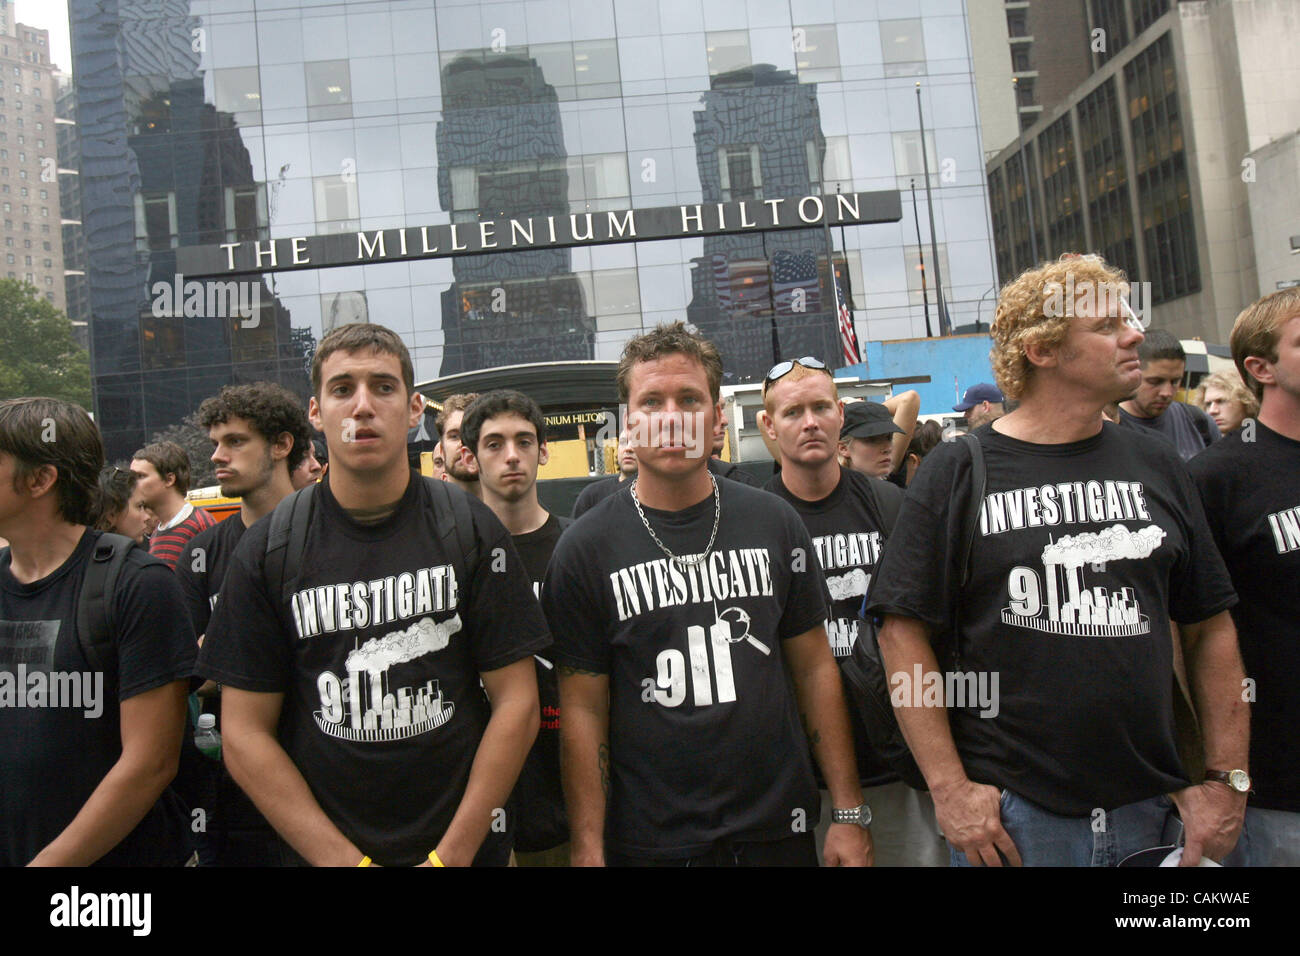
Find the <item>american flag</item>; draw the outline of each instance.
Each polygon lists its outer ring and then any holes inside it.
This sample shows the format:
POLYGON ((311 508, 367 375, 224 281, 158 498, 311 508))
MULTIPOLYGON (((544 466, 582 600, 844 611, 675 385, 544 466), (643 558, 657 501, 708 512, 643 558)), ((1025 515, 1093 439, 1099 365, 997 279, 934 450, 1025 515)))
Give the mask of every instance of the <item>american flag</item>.
POLYGON ((729 258, 726 254, 715 253, 711 257, 712 271, 719 310, 724 313, 731 311, 733 303, 729 258))
POLYGON ((791 252, 779 249, 772 257, 773 293, 777 312, 786 314, 803 313, 814 313, 820 311, 819 281, 815 254, 810 251, 791 252), (802 295, 797 294, 802 289, 802 295))
POLYGON ((839 331, 845 365, 853 365, 861 362, 861 356, 852 316, 845 297, 842 292, 837 276, 832 275, 836 300, 839 331))

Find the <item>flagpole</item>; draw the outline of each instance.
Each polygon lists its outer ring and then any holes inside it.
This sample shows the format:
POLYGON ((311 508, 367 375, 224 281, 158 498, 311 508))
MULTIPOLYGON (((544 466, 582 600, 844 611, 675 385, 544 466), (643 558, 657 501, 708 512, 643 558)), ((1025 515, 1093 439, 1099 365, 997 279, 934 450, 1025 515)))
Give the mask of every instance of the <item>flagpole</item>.
POLYGON ((924 250, 921 235, 919 217, 919 211, 916 197, 915 182, 914 177, 910 182, 912 200, 914 209, 914 219, 917 235, 918 252, 920 260, 920 264, 923 304, 927 334, 927 338, 933 335, 931 327, 925 269, 924 250))
POLYGON ((925 129, 922 106, 921 83, 916 81, 916 92, 920 130, 920 144, 923 157, 923 166, 931 239, 933 264, 935 281, 937 310, 940 335, 950 334, 951 330, 947 321, 942 289, 942 281, 937 246, 937 242, 928 161, 928 152, 925 141, 925 129))
MULTIPOLYGON (((834 257, 833 241, 828 219, 823 208, 822 224, 826 241, 828 269, 836 329, 836 338, 840 348, 841 358, 847 360, 848 356, 844 354, 846 350, 846 340, 841 326, 840 315, 840 300, 839 291, 834 264, 834 257)), ((849 317, 849 325, 852 329, 852 315, 850 310, 849 317)), ((860 354, 856 358, 860 363, 861 359, 860 354)), ((856 330, 854 329, 854 340, 856 340, 856 330)))

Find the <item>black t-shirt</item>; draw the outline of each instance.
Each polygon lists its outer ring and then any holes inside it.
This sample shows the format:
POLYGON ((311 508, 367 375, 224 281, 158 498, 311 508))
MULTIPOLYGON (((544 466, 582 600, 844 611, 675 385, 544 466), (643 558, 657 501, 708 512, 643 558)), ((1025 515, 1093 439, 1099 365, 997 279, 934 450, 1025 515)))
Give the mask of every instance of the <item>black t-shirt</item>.
POLYGON ((1122 408, 1119 409, 1122 426, 1132 428, 1148 434, 1155 432, 1174 445, 1184 462, 1189 460, 1221 437, 1216 425, 1203 410, 1188 404, 1174 401, 1170 404, 1163 413, 1154 418, 1142 418, 1132 415, 1122 408))
POLYGON ((722 477, 754 487, 763 487, 763 482, 739 467, 737 463, 724 461, 720 459, 711 457, 708 462, 708 469, 715 476, 722 477))
MULTIPOLYGON (((884 528, 881 508, 876 496, 902 497, 897 487, 841 467, 841 479, 833 492, 819 501, 808 502, 790 493, 779 474, 771 479, 765 489, 784 498, 798 512, 808 530, 825 579, 830 615, 825 625, 832 652, 841 667, 851 654, 861 622, 860 613, 873 573, 891 528, 884 528)), ((898 777, 872 749, 856 707, 849 706, 859 775, 862 786, 873 786, 896 781, 898 777)))
POLYGON ((237 513, 196 535, 185 547, 175 569, 196 633, 201 635, 206 632, 212 611, 217 602, 225 575, 235 548, 246 530, 241 516, 237 513))
MULTIPOLYGON (((816 823, 819 805, 811 764, 781 643, 822 624, 827 613, 818 569, 793 561, 798 549, 809 555, 813 543, 795 511, 775 497, 736 482, 718 481, 722 509, 714 547, 703 564, 683 567, 667 559, 643 526, 630 495, 618 494, 600 503, 559 540, 543 589, 543 605, 556 640, 554 656, 559 664, 610 675, 610 777, 605 836, 611 849, 640 858, 681 858, 702 852, 719 839, 776 839, 790 836, 792 819, 816 823)), ((678 513, 644 508, 647 519, 665 545, 681 556, 697 554, 707 546, 715 512, 713 495, 678 513)))
MULTIPOLYGON (((549 653, 535 656, 541 711, 541 723, 537 739, 526 760, 512 798, 516 819, 515 848, 523 853, 549 849, 568 841, 568 828, 560 777, 559 748, 560 713, 557 676, 549 653)), ((539 595, 549 561, 562 532, 572 524, 572 520, 551 515, 538 530, 511 536, 535 593, 539 595)))
POLYGON ((572 509, 572 519, 577 519, 599 502, 621 490, 626 490, 630 485, 630 479, 626 481, 620 481, 618 475, 611 475, 591 482, 582 489, 572 509))
MULTIPOLYGON (((420 863, 443 835, 464 793, 470 768, 491 712, 478 676, 530 655, 550 644, 545 625, 510 536, 489 509, 474 497, 469 500, 480 557, 467 585, 457 579, 454 539, 441 536, 451 516, 434 510, 430 488, 415 474, 395 512, 379 523, 364 526, 351 518, 333 499, 327 477, 320 485, 291 606, 285 605, 264 577, 269 520, 247 529, 233 557, 201 651, 198 670, 206 677, 243 690, 285 694, 278 737, 326 814, 350 840, 382 866, 420 863)), ((510 836, 491 831, 483 851, 510 836)))
POLYGON ((1240 429, 1213 445, 1188 464, 1200 492, 1210 527, 1241 600, 1232 610, 1247 674, 1255 682, 1251 721, 1250 771, 1253 781, 1253 806, 1300 813, 1300 623, 1300 479, 1300 442, 1281 435, 1256 421, 1251 442, 1240 429))
MULTIPOLYGON (((1172 447, 1108 423, 1095 437, 1060 445, 1026 443, 1001 434, 989 424, 976 429, 988 465, 987 485, 966 588, 960 588, 961 519, 970 491, 970 453, 958 443, 943 443, 924 459, 908 491, 896 527, 878 569, 869 601, 872 610, 920 619, 936 629, 947 629, 955 601, 960 615, 960 670, 985 682, 983 692, 968 679, 952 687, 967 699, 948 713, 967 774, 976 781, 1012 789, 1060 815, 1083 816, 1185 787, 1173 725, 1171 618, 1184 622, 1200 622, 1230 607, 1236 599, 1187 470, 1172 447)), ((922 689, 912 688, 911 700, 923 700, 922 689)))
MULTIPOLYGON (((123 565, 111 610, 117 631, 118 699, 110 701, 102 672, 92 672, 77 635, 76 618, 83 574, 101 532, 87 530, 72 555, 55 571, 35 583, 21 584, 11 573, 9 549, 0 552, 0 866, 24 866, 65 829, 121 756, 120 702, 191 675, 196 645, 172 572, 165 566, 123 565)), ((181 865, 188 854, 183 809, 169 789, 130 834, 98 861, 102 866, 181 865)))

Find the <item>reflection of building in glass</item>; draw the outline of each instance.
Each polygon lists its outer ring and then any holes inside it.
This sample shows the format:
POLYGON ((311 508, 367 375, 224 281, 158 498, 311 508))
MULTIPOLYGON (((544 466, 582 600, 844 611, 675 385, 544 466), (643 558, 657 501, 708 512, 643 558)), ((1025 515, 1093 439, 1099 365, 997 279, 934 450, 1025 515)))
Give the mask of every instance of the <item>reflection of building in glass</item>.
MULTIPOLYGON (((840 354, 832 294, 820 287, 828 249, 828 232, 818 229, 709 237, 704 240, 704 256, 696 260, 692 278, 694 296, 687 312, 692 322, 722 350, 728 383, 758 379, 782 356, 815 355, 833 365, 840 354)), ((763 201, 819 193, 826 138, 821 133, 816 84, 799 84, 795 75, 759 64, 751 69, 715 77, 714 88, 704 95, 704 109, 695 114, 696 157, 705 202, 752 200, 760 209, 763 201)), ((783 215, 795 215, 789 205, 783 215)))
POLYGON ((110 458, 127 456, 157 430, 190 414, 202 400, 231 382, 276 381, 305 396, 308 390, 300 343, 290 332, 289 313, 262 279, 254 279, 260 310, 251 318, 160 309, 152 291, 158 282, 183 289, 184 277, 177 276, 174 251, 178 246, 268 237, 265 189, 254 177, 252 160, 234 116, 208 102, 201 65, 201 18, 191 17, 185 0, 162 0, 146 20, 112 19, 102 8, 73 3, 72 19, 78 117, 80 121, 82 213, 98 419, 110 458), (124 106, 128 128, 119 127, 124 106))
MULTIPOLYGON (((382 322, 404 336, 421 382, 454 372, 549 360, 616 360, 626 340, 657 323, 689 316, 724 341, 728 372, 749 377, 770 366, 773 324, 780 351, 837 355, 822 230, 707 240, 697 237, 326 269, 313 266, 277 274, 258 288, 268 314, 256 328, 153 317, 145 285, 171 273, 174 248, 246 238, 284 243, 293 237, 500 219, 668 207, 741 197, 904 189, 921 175, 914 84, 922 80, 946 307, 956 326, 972 324, 994 287, 967 21, 959 3, 905 19, 884 4, 791 5, 787 0, 747 0, 745 4, 477 2, 268 3, 194 3, 187 0, 69 0, 81 151, 81 179, 97 412, 113 455, 127 454, 226 382, 268 377, 305 391, 304 365, 324 330, 353 319, 382 322)), ((831 230, 838 257, 844 247, 858 333, 865 342, 925 335, 912 211, 905 202, 903 222, 831 230)))
POLYGON ((66 299, 65 311, 72 323, 74 334, 81 347, 89 349, 89 294, 85 273, 86 263, 85 244, 81 221, 80 144, 76 123, 75 90, 70 77, 60 76, 56 106, 56 126, 59 194, 60 198, 64 288, 66 299))
MULTIPOLYGON (((438 188, 443 207, 452 211, 452 222, 569 214, 568 167, 557 97, 536 60, 475 50, 453 60, 442 69, 444 112, 438 127, 438 188)), ((457 258, 452 266, 456 280, 442 296, 444 339, 443 375, 502 365, 591 358, 594 328, 584 308, 581 286, 571 271, 569 249, 545 249, 457 258)))

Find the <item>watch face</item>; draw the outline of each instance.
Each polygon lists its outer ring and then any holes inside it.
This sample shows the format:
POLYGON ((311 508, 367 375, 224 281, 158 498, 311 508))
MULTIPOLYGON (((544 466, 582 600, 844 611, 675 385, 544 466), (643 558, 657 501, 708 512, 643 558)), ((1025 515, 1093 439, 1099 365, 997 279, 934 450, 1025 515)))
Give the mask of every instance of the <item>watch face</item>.
POLYGON ((1234 770, 1229 773, 1229 783, 1237 792, 1248 792, 1250 788, 1250 777, 1245 771, 1239 770, 1234 770))

